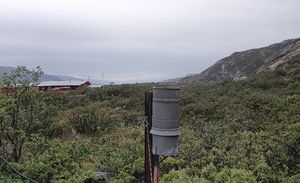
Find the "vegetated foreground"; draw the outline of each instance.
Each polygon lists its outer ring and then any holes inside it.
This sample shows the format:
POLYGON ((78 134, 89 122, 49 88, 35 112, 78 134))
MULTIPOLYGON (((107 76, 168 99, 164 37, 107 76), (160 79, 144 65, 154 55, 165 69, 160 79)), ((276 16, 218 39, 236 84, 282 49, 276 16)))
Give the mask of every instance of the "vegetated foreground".
MULTIPOLYGON (((143 182, 143 128, 138 119, 143 116, 143 104, 144 92, 152 88, 152 85, 128 85, 112 86, 96 89, 83 89, 79 91, 65 94, 53 93, 42 93, 31 87, 27 87, 29 83, 25 78, 20 82, 16 79, 22 77, 22 73, 37 77, 41 74, 39 68, 31 73, 24 68, 18 68, 16 77, 4 76, 4 85, 11 86, 17 81, 17 89, 9 92, 3 92, 0 97, 0 155, 9 160, 10 164, 25 175, 39 182, 100 182, 104 178, 96 177, 96 173, 108 175, 110 182, 143 182)), ((298 61, 294 61, 296 72, 287 72, 287 66, 278 67, 275 71, 266 71, 242 81, 230 81, 212 84, 191 84, 181 87, 181 104, 182 108, 181 121, 180 153, 178 157, 169 157, 161 165, 161 182, 187 183, 192 182, 296 182, 300 180, 300 75, 298 61)), ((8 166, 0 162, 0 182, 25 182, 19 177, 8 166)))

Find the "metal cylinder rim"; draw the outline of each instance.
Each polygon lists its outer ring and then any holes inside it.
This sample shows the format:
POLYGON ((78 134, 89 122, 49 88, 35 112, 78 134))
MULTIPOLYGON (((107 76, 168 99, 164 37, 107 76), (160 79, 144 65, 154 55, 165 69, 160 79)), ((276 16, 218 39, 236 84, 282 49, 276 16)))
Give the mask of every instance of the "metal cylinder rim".
POLYGON ((165 129, 155 128, 153 126, 150 132, 150 133, 154 135, 167 137, 171 137, 174 136, 172 137, 178 136, 180 135, 180 131, 179 128, 169 129, 165 129))

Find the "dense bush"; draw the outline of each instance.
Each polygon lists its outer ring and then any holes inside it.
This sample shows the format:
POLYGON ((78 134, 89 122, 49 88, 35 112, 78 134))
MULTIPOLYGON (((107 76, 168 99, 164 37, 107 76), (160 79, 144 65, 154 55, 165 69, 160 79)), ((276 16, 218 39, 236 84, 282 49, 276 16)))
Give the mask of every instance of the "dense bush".
POLYGON ((103 133, 108 131, 114 127, 115 127, 118 121, 118 119, 113 117, 112 114, 106 109, 98 108, 97 106, 93 105, 88 105, 90 106, 82 107, 78 107, 74 109, 69 113, 68 118, 69 121, 72 126, 76 131, 76 132, 84 134, 92 134, 103 133))

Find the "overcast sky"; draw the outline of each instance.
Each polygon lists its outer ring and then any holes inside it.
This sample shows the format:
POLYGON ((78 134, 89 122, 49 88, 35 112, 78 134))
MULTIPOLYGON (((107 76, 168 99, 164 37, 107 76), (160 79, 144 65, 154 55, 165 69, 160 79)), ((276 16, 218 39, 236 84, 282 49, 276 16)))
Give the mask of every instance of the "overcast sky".
POLYGON ((45 73, 78 76, 85 78, 89 77, 96 79, 101 79, 101 72, 104 72, 104 79, 121 82, 154 81, 177 77, 201 72, 219 59, 229 55, 233 52, 264 46, 287 39, 300 37, 300 0, 294 0, 18 0, 0 0, 0 65, 12 66, 25 65, 29 67, 40 65, 45 73))

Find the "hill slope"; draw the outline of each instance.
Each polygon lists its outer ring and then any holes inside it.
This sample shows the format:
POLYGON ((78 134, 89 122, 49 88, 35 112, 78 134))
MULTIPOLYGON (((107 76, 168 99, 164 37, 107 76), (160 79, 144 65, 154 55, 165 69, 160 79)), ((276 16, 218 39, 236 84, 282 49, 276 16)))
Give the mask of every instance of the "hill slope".
MULTIPOLYGON (((41 81, 61 81, 64 80, 59 77, 54 75, 44 74, 43 74, 41 78, 41 81)), ((16 69, 16 68, 8 66, 0 66, 0 79, 1 79, 3 74, 6 73, 10 73, 14 70, 16 69)))
MULTIPOLYGON (((77 81, 86 80, 81 78, 71 76, 55 75, 47 74, 43 74, 41 77, 40 81, 69 81, 67 80, 77 81)), ((10 73, 14 70, 16 69, 16 68, 8 66, 0 66, 0 81, 1 79, 3 74, 6 73, 10 73)), ((90 79, 92 80, 88 80, 93 84, 91 85, 103 85, 111 83, 109 82, 111 81, 104 80, 90 79)))
POLYGON ((15 69, 14 67, 4 66, 0 66, 0 76, 1 78, 4 73, 9 73, 15 69))
POLYGON ((239 52, 236 52, 231 55, 220 60, 210 67, 204 71, 202 73, 185 77, 176 81, 179 82, 185 83, 198 82, 218 82, 226 80, 239 80, 247 78, 255 74, 265 70, 273 70, 279 66, 290 63, 289 61, 299 57, 300 53, 300 38, 283 41, 283 42, 275 44, 266 47, 239 52))

